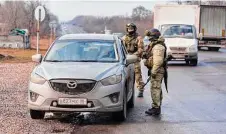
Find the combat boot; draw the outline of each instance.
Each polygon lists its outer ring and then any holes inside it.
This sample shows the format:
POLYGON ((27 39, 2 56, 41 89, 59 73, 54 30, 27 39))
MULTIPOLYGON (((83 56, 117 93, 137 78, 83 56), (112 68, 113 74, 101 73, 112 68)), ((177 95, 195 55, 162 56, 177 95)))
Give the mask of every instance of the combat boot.
POLYGON ((161 107, 157 108, 153 108, 149 109, 146 111, 145 112, 146 114, 151 115, 160 115, 161 113, 161 107))
POLYGON ((139 91, 138 97, 140 98, 143 97, 143 91, 139 91))

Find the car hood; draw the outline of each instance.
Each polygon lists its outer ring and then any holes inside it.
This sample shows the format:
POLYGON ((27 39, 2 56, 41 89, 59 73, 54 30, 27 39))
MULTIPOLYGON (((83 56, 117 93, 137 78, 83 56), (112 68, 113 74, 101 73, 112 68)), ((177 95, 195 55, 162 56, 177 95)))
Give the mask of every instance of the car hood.
POLYGON ((192 39, 180 38, 165 38, 165 43, 167 47, 190 47, 192 45, 196 44, 196 39, 192 39))
POLYGON ((38 68, 42 70, 44 77, 48 80, 52 79, 67 78, 72 79, 70 78, 77 79, 88 79, 99 80, 106 77, 111 75, 116 74, 119 69, 121 64, 119 63, 100 63, 94 62, 96 63, 90 62, 81 62, 65 63, 59 62, 55 63, 47 62, 43 62, 42 64, 37 67, 38 68))

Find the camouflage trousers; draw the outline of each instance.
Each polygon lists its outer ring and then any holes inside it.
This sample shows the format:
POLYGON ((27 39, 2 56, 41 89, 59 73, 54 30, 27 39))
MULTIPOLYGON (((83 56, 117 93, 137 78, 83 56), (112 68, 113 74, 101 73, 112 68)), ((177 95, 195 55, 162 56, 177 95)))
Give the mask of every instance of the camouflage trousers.
POLYGON ((161 106, 163 97, 162 94, 162 89, 161 85, 164 75, 165 74, 159 73, 158 72, 155 78, 151 78, 151 91, 152 103, 152 107, 157 108, 161 106))
POLYGON ((142 75, 140 61, 139 61, 135 63, 135 79, 137 87, 139 91, 143 91, 143 88, 141 88, 144 84, 142 77, 142 75))

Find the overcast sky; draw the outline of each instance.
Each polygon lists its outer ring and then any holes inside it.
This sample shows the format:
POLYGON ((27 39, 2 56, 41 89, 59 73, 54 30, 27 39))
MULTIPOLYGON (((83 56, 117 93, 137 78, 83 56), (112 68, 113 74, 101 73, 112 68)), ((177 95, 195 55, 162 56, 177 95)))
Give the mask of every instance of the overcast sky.
POLYGON ((151 0, 147 1, 135 1, 131 0, 131 1, 126 0, 114 1, 104 0, 106 1, 97 1, 93 0, 87 1, 71 1, 67 0, 63 1, 64 0, 58 1, 51 0, 46 2, 46 6, 49 7, 50 11, 56 15, 57 15, 60 21, 67 21, 73 19, 75 16, 80 15, 96 15, 103 16, 122 15, 131 15, 132 9, 140 5, 141 5, 148 9, 152 9, 156 3, 163 3, 164 1, 151 0))

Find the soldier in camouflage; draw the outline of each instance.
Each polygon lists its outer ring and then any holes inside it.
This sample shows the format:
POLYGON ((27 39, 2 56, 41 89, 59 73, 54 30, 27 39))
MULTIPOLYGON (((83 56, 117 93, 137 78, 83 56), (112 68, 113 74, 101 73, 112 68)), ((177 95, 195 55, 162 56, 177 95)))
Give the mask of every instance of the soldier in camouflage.
POLYGON ((151 42, 148 47, 147 50, 144 51, 143 58, 147 59, 146 60, 144 64, 148 69, 149 71, 148 75, 151 77, 151 90, 152 104, 152 108, 145 111, 146 114, 151 115, 159 115, 161 112, 161 106, 163 97, 162 96, 162 91, 161 84, 163 79, 163 77, 165 82, 166 81, 165 78, 167 71, 167 64, 165 63, 166 55, 166 47, 164 42, 164 38, 159 35, 161 35, 159 31, 160 30, 154 29, 149 30, 151 31, 147 31, 146 30, 145 35, 149 37, 149 39, 151 42))
POLYGON ((135 79, 137 86, 137 87, 139 91, 138 97, 143 97, 143 88, 142 88, 144 84, 141 73, 141 67, 140 63, 143 50, 143 41, 141 36, 139 36, 137 32, 136 33, 137 28, 135 24, 131 23, 130 23, 126 25, 126 30, 127 34, 123 36, 123 43, 125 46, 129 54, 134 54, 138 56, 139 58, 139 59, 135 64, 135 79))

